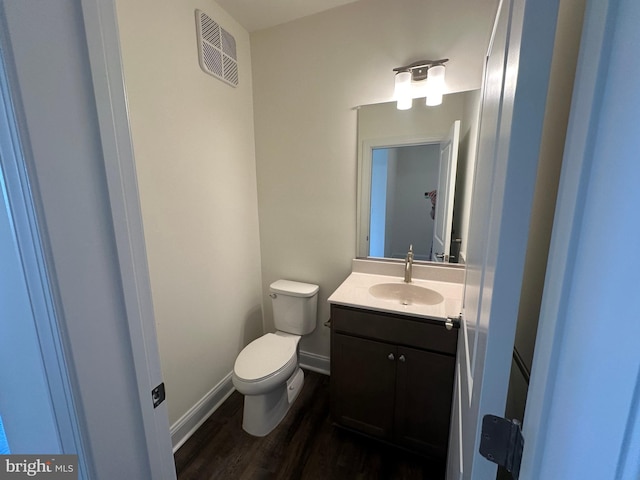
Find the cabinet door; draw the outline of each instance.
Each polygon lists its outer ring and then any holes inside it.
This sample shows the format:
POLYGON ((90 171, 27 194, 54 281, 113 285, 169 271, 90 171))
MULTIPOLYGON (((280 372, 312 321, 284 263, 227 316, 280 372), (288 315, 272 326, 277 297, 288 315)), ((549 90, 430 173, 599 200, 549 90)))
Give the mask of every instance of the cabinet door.
POLYGON ((394 437, 396 442, 410 448, 441 457, 446 457, 449 433, 455 368, 455 357, 404 347, 398 347, 397 368, 397 389, 395 407, 395 420, 394 437))
POLYGON ((340 424, 380 438, 391 439, 393 428, 394 397, 396 360, 397 355, 396 346, 380 342, 334 333, 332 343, 330 389, 333 418, 340 424))

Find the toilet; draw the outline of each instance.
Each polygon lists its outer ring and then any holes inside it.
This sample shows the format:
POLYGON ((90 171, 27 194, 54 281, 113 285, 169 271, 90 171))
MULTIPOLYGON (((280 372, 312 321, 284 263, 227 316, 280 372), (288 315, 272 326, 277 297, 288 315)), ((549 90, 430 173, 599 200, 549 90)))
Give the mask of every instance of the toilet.
POLYGON ((298 364, 298 346, 301 336, 311 333, 315 329, 317 313, 317 294, 319 289, 317 285, 286 280, 278 280, 270 285, 270 296, 272 300, 273 313, 276 332, 266 334, 247 345, 240 353, 235 362, 232 379, 234 387, 244 395, 243 428, 249 434, 261 437, 270 433, 282 420, 297 397, 304 383, 304 375, 298 364))

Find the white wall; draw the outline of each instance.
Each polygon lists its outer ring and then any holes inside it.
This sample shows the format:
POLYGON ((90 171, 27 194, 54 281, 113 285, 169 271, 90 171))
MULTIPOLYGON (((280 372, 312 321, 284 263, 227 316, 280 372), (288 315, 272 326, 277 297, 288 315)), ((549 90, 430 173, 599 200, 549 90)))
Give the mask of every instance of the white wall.
POLYGON ((170 423, 174 425, 183 415, 231 372, 238 351, 262 332, 260 261, 253 123, 251 59, 248 33, 212 0, 162 1, 141 0, 137 1, 117 0, 121 45, 152 290, 162 368, 167 390, 170 423), (236 89, 203 72, 199 67, 194 11, 200 8, 236 38, 238 52, 239 84, 236 89))
MULTIPOLYGON (((450 58, 447 68, 447 91, 463 91, 480 87, 483 60, 497 4, 494 0, 475 1, 365 0, 252 34, 251 38, 254 78, 256 145, 264 300, 268 307, 267 285, 278 278, 289 278, 320 284, 319 323, 330 316, 326 298, 350 273, 350 261, 356 254, 356 106, 389 101, 393 92, 393 68, 424 58, 450 58)), ((329 330, 321 327, 302 343, 302 349, 322 355, 329 354, 329 330)), ((268 329, 273 328, 271 310, 265 307, 265 323, 268 329)))

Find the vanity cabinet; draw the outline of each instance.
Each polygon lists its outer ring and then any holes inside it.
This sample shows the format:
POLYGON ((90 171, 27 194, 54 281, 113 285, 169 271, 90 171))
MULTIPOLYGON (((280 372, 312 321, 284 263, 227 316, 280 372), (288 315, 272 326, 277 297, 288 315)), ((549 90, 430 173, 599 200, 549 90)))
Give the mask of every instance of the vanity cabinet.
POLYGON ((446 457, 448 443, 454 380, 458 329, 447 330, 444 322, 366 310, 331 304, 331 375, 330 380, 331 410, 334 421, 340 425, 412 450, 438 457, 446 457))

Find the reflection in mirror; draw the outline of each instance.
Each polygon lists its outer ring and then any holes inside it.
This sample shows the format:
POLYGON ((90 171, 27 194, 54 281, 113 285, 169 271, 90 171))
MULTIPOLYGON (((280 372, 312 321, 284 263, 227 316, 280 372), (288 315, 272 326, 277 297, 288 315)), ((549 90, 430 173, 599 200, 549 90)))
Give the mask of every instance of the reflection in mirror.
POLYGON ((430 240, 433 236, 435 212, 429 195, 424 193, 437 190, 437 184, 440 150, 439 144, 435 143, 428 144, 373 148, 372 155, 369 244, 369 257, 403 258, 409 245, 413 245, 415 260, 430 260, 430 240), (419 219, 419 221, 405 221, 411 218, 419 219))
POLYGON ((470 199, 475 157, 479 92, 471 91, 445 95, 442 106, 417 108, 406 111, 397 110, 394 103, 361 106, 358 111, 358 257, 404 258, 411 243, 417 260, 463 263, 466 250, 466 233, 470 208, 470 199))

